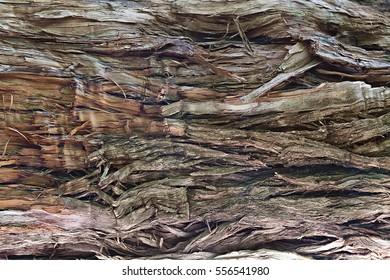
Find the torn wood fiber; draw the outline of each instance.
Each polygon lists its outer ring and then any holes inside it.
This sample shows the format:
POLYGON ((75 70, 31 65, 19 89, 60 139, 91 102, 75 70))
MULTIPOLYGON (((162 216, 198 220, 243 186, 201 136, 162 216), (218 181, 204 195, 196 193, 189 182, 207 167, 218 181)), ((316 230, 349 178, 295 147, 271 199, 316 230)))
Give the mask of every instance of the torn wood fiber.
POLYGON ((0 2, 0 225, 0 258, 117 259, 386 259, 390 258, 390 16, 389 1, 276 0, 224 1, 220 0, 66 1, 33 0, 25 1, 8 0, 0 2))

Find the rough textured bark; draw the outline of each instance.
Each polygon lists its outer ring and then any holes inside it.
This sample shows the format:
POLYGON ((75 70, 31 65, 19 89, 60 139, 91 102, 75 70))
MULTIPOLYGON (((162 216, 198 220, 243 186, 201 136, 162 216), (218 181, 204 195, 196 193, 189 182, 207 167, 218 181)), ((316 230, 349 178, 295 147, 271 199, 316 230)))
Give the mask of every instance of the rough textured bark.
POLYGON ((327 0, 175 1, 163 0, 127 1, 25 1, 7 0, 0 3, 0 139, 0 258, 169 258, 192 259, 268 258, 390 259, 390 67, 390 10, 388 1, 345 1, 327 0))

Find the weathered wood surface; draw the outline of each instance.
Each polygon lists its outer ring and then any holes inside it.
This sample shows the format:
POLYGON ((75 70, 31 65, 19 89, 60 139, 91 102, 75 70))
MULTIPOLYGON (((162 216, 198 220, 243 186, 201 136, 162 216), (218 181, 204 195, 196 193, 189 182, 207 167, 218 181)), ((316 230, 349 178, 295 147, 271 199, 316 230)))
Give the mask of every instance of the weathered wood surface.
POLYGON ((387 1, 285 1, 281 0, 221 1, 170 1, 166 0, 130 1, 25 1, 7 0, 0 3, 0 186, 0 258, 178 258, 182 259, 267 258, 385 259, 390 257, 390 75, 390 9, 387 1))

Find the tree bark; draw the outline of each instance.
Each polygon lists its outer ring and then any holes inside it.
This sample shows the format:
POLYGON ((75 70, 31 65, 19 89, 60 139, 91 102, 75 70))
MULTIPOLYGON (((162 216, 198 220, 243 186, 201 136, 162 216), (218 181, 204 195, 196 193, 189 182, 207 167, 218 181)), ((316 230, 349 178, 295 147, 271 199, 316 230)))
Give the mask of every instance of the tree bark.
POLYGON ((390 7, 388 1, 337 1, 274 0, 226 1, 179 0, 111 1, 25 1, 7 0, 0 3, 0 128, 0 258, 125 258, 224 259, 228 258, 323 259, 390 259, 390 123, 390 7))

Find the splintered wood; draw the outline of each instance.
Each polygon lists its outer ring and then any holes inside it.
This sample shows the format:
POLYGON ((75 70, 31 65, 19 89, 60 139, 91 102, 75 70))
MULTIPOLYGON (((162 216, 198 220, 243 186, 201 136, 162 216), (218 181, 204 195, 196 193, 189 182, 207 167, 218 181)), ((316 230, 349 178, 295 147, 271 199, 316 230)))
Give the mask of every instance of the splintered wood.
POLYGON ((0 258, 95 258, 254 259, 390 259, 390 58, 390 8, 387 1, 337 1, 275 0, 225 1, 176 1, 160 0, 130 1, 10 1, 0 2, 0 189, 0 258))

